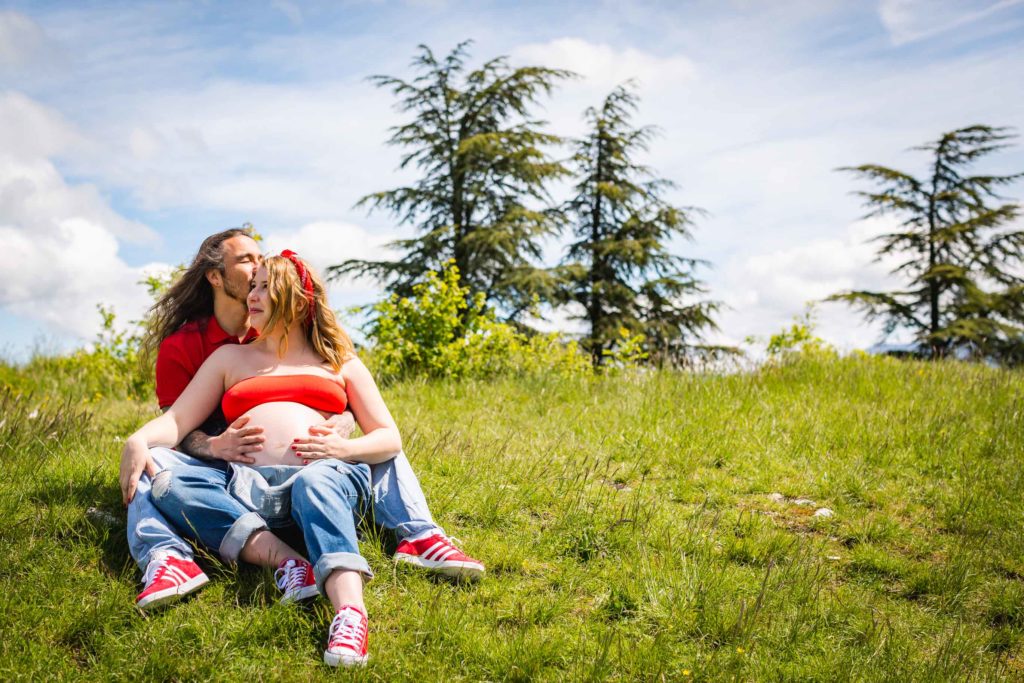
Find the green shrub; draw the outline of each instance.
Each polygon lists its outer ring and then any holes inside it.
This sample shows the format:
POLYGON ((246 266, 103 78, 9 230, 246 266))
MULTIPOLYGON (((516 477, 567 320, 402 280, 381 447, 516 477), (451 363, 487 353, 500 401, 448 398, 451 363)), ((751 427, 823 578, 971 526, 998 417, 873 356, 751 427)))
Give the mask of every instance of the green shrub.
POLYGON ((84 404, 105 398, 130 398, 142 400, 152 395, 153 379, 152 368, 142 368, 139 359, 141 338, 135 325, 132 331, 117 330, 116 316, 112 309, 98 304, 98 310, 102 318, 102 325, 92 349, 79 349, 67 355, 59 356, 35 354, 22 366, 0 364, 0 386, 19 392, 34 392, 46 395, 64 395, 84 404))
POLYGON ((486 306, 483 294, 470 297, 468 289, 460 285, 458 268, 450 261, 440 273, 428 272, 425 281, 413 287, 413 297, 400 297, 395 295, 373 306, 374 317, 366 333, 373 345, 371 359, 377 373, 385 379, 418 375, 458 377, 489 377, 508 374, 554 371, 560 374, 574 374, 586 370, 590 364, 575 342, 564 343, 554 334, 528 336, 510 325, 500 322, 486 306))
POLYGON ((619 335, 612 348, 602 350, 602 354, 608 367, 618 369, 633 368, 640 365, 649 358, 649 354, 645 349, 646 336, 641 333, 634 334, 625 328, 619 328, 619 335))
POLYGON ((793 323, 788 329, 784 329, 770 337, 766 349, 769 356, 774 359, 787 360, 797 355, 808 356, 836 356, 835 349, 821 338, 815 334, 816 329, 815 310, 813 305, 809 305, 803 315, 795 318, 793 323))

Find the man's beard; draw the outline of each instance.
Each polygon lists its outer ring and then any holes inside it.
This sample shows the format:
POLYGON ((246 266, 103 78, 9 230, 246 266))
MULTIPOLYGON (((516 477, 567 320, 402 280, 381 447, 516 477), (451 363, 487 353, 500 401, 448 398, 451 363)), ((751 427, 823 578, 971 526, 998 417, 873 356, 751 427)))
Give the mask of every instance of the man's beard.
POLYGON ((223 280, 224 286, 224 293, 230 298, 246 306, 249 291, 247 283, 244 289, 236 286, 226 278, 223 280))

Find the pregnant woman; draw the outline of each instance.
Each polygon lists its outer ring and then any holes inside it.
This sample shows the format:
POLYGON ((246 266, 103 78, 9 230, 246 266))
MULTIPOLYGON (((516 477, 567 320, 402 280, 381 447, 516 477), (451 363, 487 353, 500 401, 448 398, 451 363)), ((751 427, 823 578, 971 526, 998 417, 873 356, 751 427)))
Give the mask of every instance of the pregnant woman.
POLYGON ((369 502, 370 473, 367 464, 385 461, 401 450, 401 437, 370 373, 356 355, 351 342, 328 307, 322 281, 299 256, 289 251, 265 260, 256 273, 248 301, 251 322, 260 337, 249 345, 229 345, 214 351, 170 410, 139 428, 126 442, 123 460, 132 464, 123 471, 121 486, 126 495, 144 468, 155 471, 149 460, 149 447, 173 447, 209 415, 219 400, 229 421, 244 415, 263 427, 266 440, 252 467, 233 463, 230 470, 181 465, 155 475, 152 490, 154 504, 182 531, 219 553, 223 559, 278 568, 278 581, 295 600, 314 596, 318 591, 329 598, 337 614, 330 627, 324 661, 331 665, 358 665, 366 662, 368 625, 362 591, 364 579, 372 578, 372 571, 357 549, 356 524, 369 502), (349 406, 364 436, 332 443, 330 449, 310 450, 307 435, 329 415, 341 412, 349 406), (269 530, 293 521, 303 530, 311 564, 269 530))

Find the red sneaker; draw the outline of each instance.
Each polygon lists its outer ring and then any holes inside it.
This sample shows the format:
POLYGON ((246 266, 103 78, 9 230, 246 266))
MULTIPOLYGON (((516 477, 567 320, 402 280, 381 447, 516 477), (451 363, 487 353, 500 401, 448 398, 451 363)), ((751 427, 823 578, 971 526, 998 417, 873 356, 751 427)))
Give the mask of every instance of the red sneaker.
POLYGON ((427 538, 414 541, 403 540, 399 545, 394 556, 396 561, 409 563, 449 577, 458 579, 477 580, 483 576, 485 569, 482 563, 466 555, 451 543, 449 539, 439 533, 427 538))
POLYGON ((303 559, 288 559, 280 564, 275 573, 275 581, 278 588, 284 593, 280 600, 280 604, 285 604, 302 601, 313 598, 320 593, 315 581, 312 564, 303 559))
POLYGON ((368 638, 368 620, 366 614, 357 607, 350 605, 344 605, 336 614, 329 629, 328 644, 324 654, 324 663, 330 666, 360 666, 365 665, 369 657, 367 652, 368 638))
POLYGON ((179 599, 205 585, 209 580, 207 576, 193 561, 166 554, 155 558, 149 563, 144 577, 145 589, 136 597, 136 606, 142 610, 147 610, 179 599))

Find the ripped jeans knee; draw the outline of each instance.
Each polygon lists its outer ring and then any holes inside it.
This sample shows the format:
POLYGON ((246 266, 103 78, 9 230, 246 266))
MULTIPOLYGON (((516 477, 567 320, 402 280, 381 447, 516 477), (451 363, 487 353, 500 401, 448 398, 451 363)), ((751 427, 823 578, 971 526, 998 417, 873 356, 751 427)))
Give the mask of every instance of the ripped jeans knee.
POLYGON ((227 471, 205 466, 182 465, 162 471, 152 479, 151 496, 155 506, 184 536, 200 542, 212 549, 218 550, 225 559, 234 561, 249 535, 254 531, 267 526, 262 519, 242 506, 227 490, 227 471))
POLYGON ((164 499, 171 489, 172 471, 168 469, 165 469, 155 475, 152 480, 151 487, 151 495, 156 500, 160 500, 164 499))

